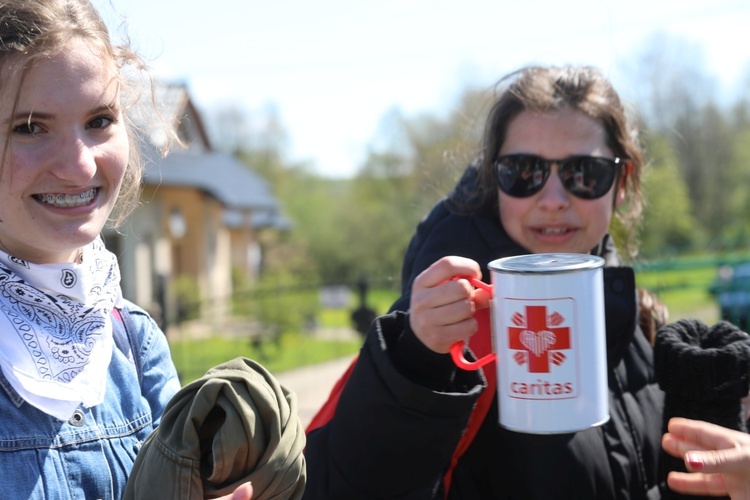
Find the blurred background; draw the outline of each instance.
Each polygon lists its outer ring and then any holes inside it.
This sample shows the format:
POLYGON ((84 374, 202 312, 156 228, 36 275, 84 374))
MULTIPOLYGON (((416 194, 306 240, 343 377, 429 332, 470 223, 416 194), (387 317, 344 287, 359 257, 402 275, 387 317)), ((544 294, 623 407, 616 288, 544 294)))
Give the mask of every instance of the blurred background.
POLYGON ((162 158, 152 152, 160 140, 158 133, 144 133, 144 149, 149 159, 142 207, 128 226, 107 235, 107 243, 120 257, 126 296, 150 309, 165 327, 179 364, 201 371, 208 342, 228 342, 223 360, 241 350, 279 369, 356 351, 371 315, 383 313, 399 294, 401 260, 416 224, 451 186, 474 155, 495 83, 505 74, 527 64, 591 64, 608 74, 642 128, 642 140, 651 163, 644 183, 648 203, 640 233, 641 251, 631 263, 639 269, 639 284, 654 291, 670 308, 670 320, 693 315, 712 323, 723 317, 742 324, 750 313, 746 260, 750 261, 750 74, 750 3, 744 0, 588 0, 527 2, 415 0, 364 2, 283 0, 274 2, 228 0, 165 2, 138 0, 94 0, 115 36, 126 36, 146 59, 159 83, 164 116, 178 129, 187 147, 162 158), (293 346, 303 346, 291 361, 276 365, 281 352, 295 352, 293 346), (308 342, 324 343, 326 352, 318 355, 308 342))

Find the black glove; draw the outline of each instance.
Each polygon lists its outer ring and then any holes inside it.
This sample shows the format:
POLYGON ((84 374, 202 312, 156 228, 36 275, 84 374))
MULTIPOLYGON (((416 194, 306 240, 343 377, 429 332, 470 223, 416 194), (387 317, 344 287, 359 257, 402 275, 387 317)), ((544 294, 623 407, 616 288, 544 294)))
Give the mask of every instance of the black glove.
MULTIPOLYGON (((750 336, 729 322, 722 321, 710 328, 697 319, 687 319, 663 326, 657 333, 654 346, 656 379, 665 396, 663 431, 666 432, 669 419, 677 416, 710 422, 731 429, 748 432, 741 401, 750 392, 750 336)), ((672 470, 686 472, 684 460, 665 455, 663 478, 672 470)), ((670 491, 664 498, 699 498, 694 496, 683 496, 670 491)))

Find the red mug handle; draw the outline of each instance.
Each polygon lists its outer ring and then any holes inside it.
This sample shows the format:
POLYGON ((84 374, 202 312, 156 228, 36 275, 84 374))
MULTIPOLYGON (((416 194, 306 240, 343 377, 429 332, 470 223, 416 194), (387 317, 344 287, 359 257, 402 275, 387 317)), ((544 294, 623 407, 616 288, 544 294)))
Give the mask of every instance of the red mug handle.
MULTIPOLYGON (((496 353, 491 353, 473 362, 466 359, 463 353, 466 342, 464 341, 460 341, 452 344, 450 351, 453 361, 458 367, 468 371, 475 371, 496 360, 496 353)), ((493 287, 477 279, 469 277, 457 277, 453 279, 466 279, 475 287, 487 291, 491 296, 493 293, 493 287)))

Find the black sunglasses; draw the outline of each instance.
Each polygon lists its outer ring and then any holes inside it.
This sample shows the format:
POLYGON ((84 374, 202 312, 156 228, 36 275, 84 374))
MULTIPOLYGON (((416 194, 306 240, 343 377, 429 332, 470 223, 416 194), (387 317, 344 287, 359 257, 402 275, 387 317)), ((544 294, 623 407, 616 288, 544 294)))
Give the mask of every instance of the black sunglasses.
POLYGON ((529 197, 539 192, 549 177, 552 164, 558 164, 558 173, 563 185, 567 191, 579 198, 590 200, 602 197, 610 190, 617 175, 617 168, 628 163, 618 158, 613 159, 589 156, 573 156, 562 159, 546 159, 536 155, 524 154, 514 154, 500 157, 493 164, 497 183, 500 189, 506 194, 513 197, 529 197))

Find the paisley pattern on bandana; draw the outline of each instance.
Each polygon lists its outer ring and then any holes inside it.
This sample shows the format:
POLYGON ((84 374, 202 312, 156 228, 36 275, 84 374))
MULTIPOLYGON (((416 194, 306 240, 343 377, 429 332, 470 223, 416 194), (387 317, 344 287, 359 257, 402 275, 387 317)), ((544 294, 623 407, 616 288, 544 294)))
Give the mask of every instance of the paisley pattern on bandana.
POLYGON ((0 362, 5 376, 24 399, 48 412, 46 400, 58 398, 65 401, 65 412, 71 403, 89 405, 98 403, 103 395, 106 372, 111 356, 112 330, 109 314, 121 299, 119 268, 115 256, 106 250, 101 240, 97 240, 83 250, 81 264, 68 263, 40 265, 32 264, 0 252, 0 327, 3 332, 0 338, 0 362))
POLYGON ((14 276, 8 269, 0 265, 0 293, 3 299, 0 303, 0 308, 9 318, 18 335, 26 345, 41 378, 64 382, 68 382, 78 375, 88 361, 93 345, 104 327, 105 309, 94 310, 86 305, 72 301, 64 296, 53 296, 40 292, 14 276))

